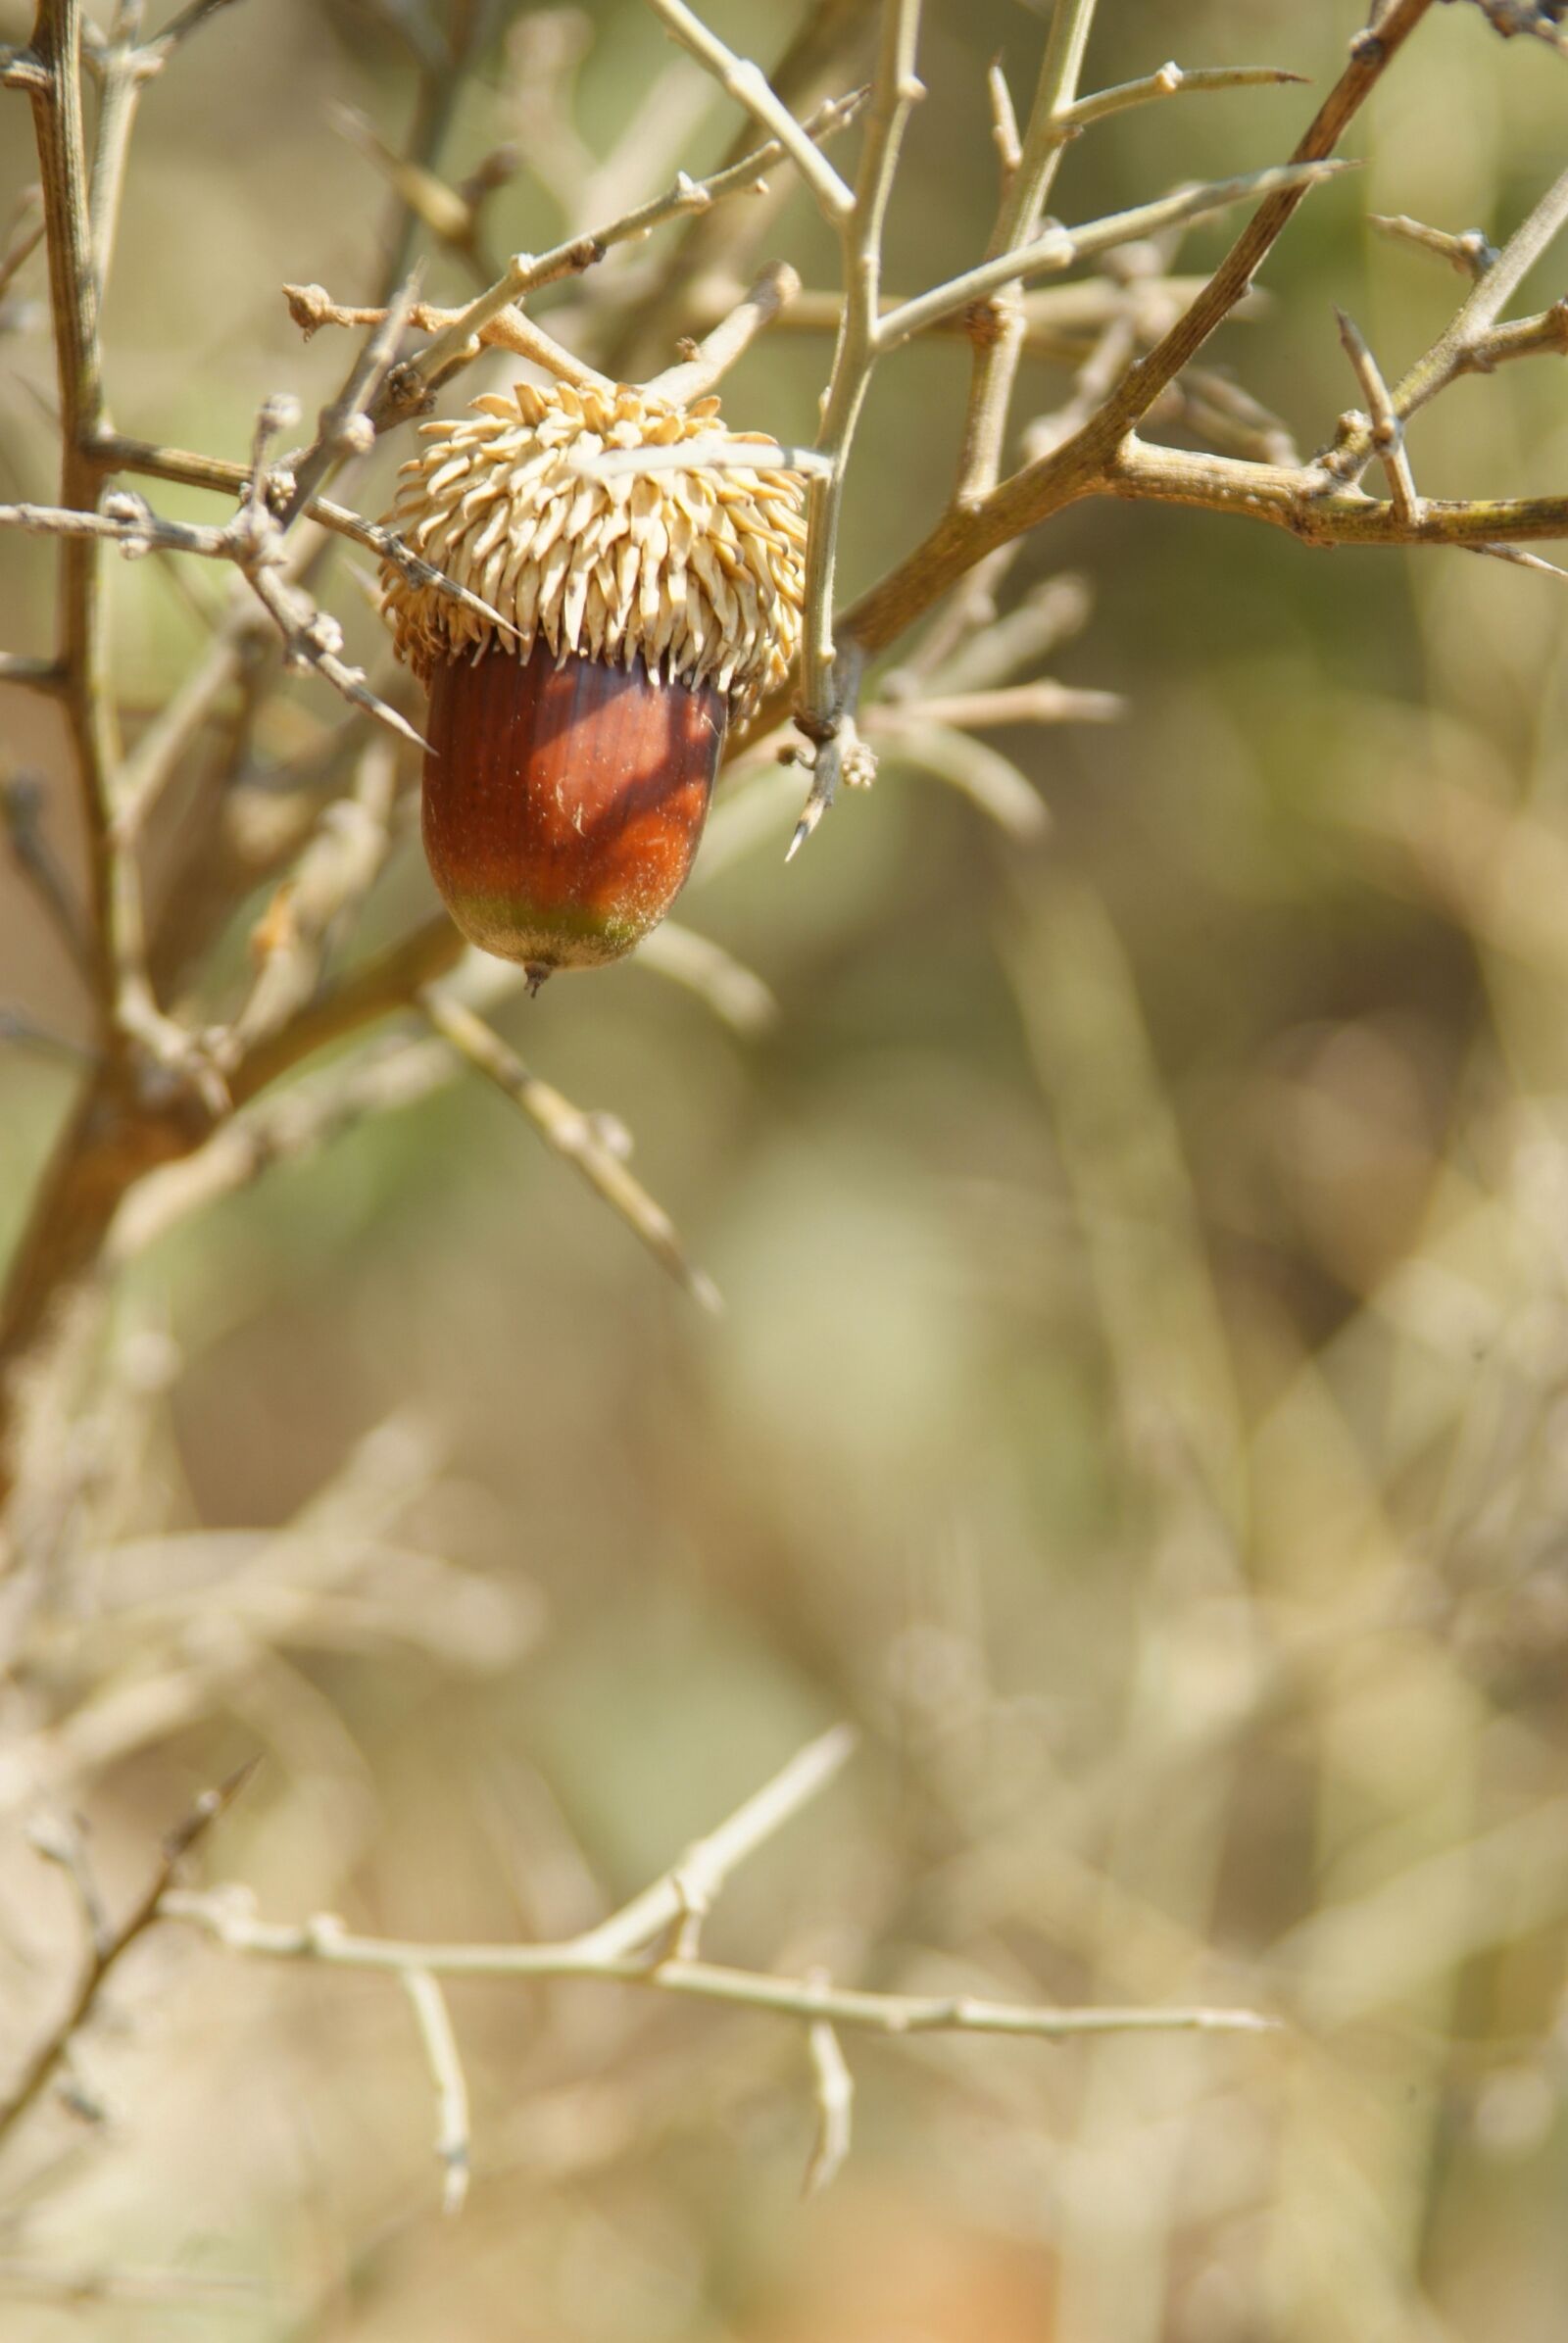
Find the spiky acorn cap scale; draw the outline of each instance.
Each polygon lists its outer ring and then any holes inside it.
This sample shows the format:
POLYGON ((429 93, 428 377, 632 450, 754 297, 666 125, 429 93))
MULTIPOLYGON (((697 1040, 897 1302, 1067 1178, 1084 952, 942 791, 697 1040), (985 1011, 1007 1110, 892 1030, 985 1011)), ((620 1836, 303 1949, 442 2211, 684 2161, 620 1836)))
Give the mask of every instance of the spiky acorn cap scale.
POLYGON ((752 442, 717 425, 715 398, 678 410, 622 385, 605 393, 562 383, 543 388, 520 382, 509 396, 482 395, 463 416, 424 423, 425 448, 405 465, 389 522, 416 553, 486 602, 517 630, 514 640, 456 598, 412 583, 390 562, 383 565, 384 607, 400 655, 426 683, 436 663, 478 655, 498 643, 525 659, 540 638, 558 659, 572 655, 629 667, 640 658, 651 676, 718 689, 741 716, 786 675, 798 643, 805 536, 800 480, 785 470, 708 466, 600 477, 589 467, 603 451, 725 437, 741 455, 752 442))

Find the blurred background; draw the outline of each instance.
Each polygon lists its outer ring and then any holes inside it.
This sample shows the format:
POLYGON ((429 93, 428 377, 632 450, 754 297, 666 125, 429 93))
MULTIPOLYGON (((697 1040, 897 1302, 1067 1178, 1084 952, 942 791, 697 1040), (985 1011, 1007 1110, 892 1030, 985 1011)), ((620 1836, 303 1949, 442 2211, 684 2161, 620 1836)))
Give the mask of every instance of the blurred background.
MULTIPOLYGON (((473 2105, 474 2187, 461 2221, 442 2220, 428 2078, 395 1982, 247 1963, 171 1926, 136 1948, 78 2052, 77 2100, 34 2112, 0 2172, 0 2325, 21 2343, 70 2334, 725 2343, 1559 2343, 1568 2323, 1568 797, 1561 585, 1463 554, 1318 553, 1230 518, 1096 502, 1025 545, 1004 602, 1069 575, 1053 677, 1125 698, 1121 719, 998 737, 1050 814, 1031 844, 898 755, 783 867, 801 778, 742 775, 680 915, 761 975, 779 1015, 749 1040, 636 964, 497 1012, 531 1067, 635 1135, 635 1164, 729 1304, 708 1321, 494 1094, 459 1079, 174 1228, 124 1276, 86 1414, 59 1438, 96 1442, 99 1526, 0 1748, 0 2051, 8 2074, 64 2000, 80 1934, 67 1886, 27 1842, 38 1791, 83 1815, 111 1903, 130 1900, 195 1791, 259 1748, 267 1762, 201 1858, 281 1919, 328 1908, 370 1930, 447 1937, 566 1934, 646 1881, 828 1722, 860 1727, 855 1763, 728 1890, 704 1939, 713 1957, 869 1983, 1073 2001, 1246 2003, 1285 2021, 1276 2037, 845 2043, 858 2083, 854 2155, 830 2191, 800 2201, 813 2116, 798 2028, 598 1985, 452 1988, 473 2105)), ((386 185, 334 108, 404 139, 416 75, 388 22, 344 0, 253 0, 219 15, 145 97, 105 325, 118 426, 238 461, 266 394, 329 395, 349 344, 288 323, 283 281, 372 300, 385 266, 386 185)), ((1365 167, 1314 193, 1210 355, 1313 449, 1355 397, 1330 305, 1349 309, 1394 375, 1428 346, 1464 291, 1443 263, 1372 234, 1368 211, 1505 235, 1563 165, 1568 65, 1460 6, 1435 10, 1347 142, 1365 167)), ((463 87, 441 158, 453 181, 506 139, 522 160, 485 214, 493 252, 537 248, 722 156, 735 115, 629 0, 511 13, 463 87), (522 73, 581 48, 572 123, 522 73)), ((1235 0, 1102 9, 1087 86, 1179 63, 1289 66, 1315 85, 1188 97, 1112 120, 1070 150, 1052 206, 1072 220, 1286 156, 1365 12, 1235 0)), ((890 230, 889 283, 909 293, 982 251, 996 203, 985 70, 1000 55, 1022 111, 1039 62, 1045 12, 1010 0, 941 1, 890 230)), ((944 340, 885 366, 857 456, 844 583, 869 584, 937 515, 957 455, 968 352, 944 340)), ((1411 432, 1417 483, 1432 495, 1544 493, 1568 479, 1560 370, 1544 360, 1454 387, 1411 432)), ((117 678, 131 723, 158 710, 201 653, 218 591, 204 564, 112 564, 117 678)), ((53 495, 52 361, 36 265, 10 292, 0 343, 0 499, 53 495)), ((0 1050, 0 1253, 12 1243, 76 1078, 68 1057, 0 1050)), ((86 1030, 71 967, 25 888, 0 868, 0 998, 69 1043, 86 1030)), ((808 438, 827 344, 782 329, 725 386, 731 421, 808 438)), ((43 702, 0 689, 0 757, 43 777, 49 834, 74 852, 67 767, 43 702)), ((0 537, 0 642, 50 646, 53 551, 0 537)), ((317 682, 295 680, 268 718, 273 758, 307 757, 342 712, 317 682)), ((541 312, 566 340, 605 349, 616 265, 541 312)), ((835 256, 797 197, 762 243, 827 289, 835 256)), ((411 841, 370 907, 383 937, 434 901, 411 841)), ((796 12, 710 0, 725 36, 770 61, 796 12)), ((386 669, 374 615, 345 563, 326 592, 358 656, 386 669)), ((24 99, 4 98, 0 207, 32 173, 24 99)), ((1070 375, 1028 360, 1017 423, 1061 406, 1070 375)), ((437 253, 425 293, 455 303, 477 279, 437 253)), ((362 512, 389 501, 396 444, 354 488, 362 512)), ((221 501, 159 488, 159 510, 213 520, 221 501)), ((1224 221, 1192 231, 1180 267, 1213 266, 1224 221)), ((1521 306, 1562 289, 1551 259, 1521 306)))

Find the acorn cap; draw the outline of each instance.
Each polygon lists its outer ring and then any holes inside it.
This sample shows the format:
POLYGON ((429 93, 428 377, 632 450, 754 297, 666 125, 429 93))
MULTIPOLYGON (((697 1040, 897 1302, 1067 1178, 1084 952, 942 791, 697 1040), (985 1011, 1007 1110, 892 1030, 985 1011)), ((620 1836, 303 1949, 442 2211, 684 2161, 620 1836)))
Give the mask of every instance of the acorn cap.
POLYGON ((424 423, 425 448, 406 464, 389 521, 416 553, 489 604, 517 630, 514 640, 466 606, 383 564, 384 610, 399 654, 427 684, 436 663, 478 655, 498 642, 524 659, 541 638, 559 660, 570 655, 629 667, 640 658, 653 677, 718 689, 739 717, 787 673, 799 637, 805 533, 800 479, 790 471, 706 466, 601 478, 585 467, 604 450, 729 438, 742 454, 751 441, 716 424, 716 398, 676 409, 622 385, 604 392, 560 382, 544 388, 521 382, 507 396, 482 395, 463 416, 424 423))

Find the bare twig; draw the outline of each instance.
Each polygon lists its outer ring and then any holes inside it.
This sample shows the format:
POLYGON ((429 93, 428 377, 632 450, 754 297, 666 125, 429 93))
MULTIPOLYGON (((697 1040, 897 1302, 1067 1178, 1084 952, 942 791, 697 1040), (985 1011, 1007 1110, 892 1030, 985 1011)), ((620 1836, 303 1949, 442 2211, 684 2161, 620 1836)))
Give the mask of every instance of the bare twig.
POLYGON ((681 364, 652 378, 646 386, 647 395, 684 408, 710 392, 756 338, 801 291, 798 272, 786 263, 772 262, 765 268, 744 298, 711 330, 681 364))
MULTIPOLYGON (((1463 372, 1488 370, 1504 352, 1497 345, 1509 331, 1499 327, 1500 313, 1568 220, 1568 173, 1566 170, 1544 195, 1484 272, 1444 332, 1391 392, 1391 412, 1401 425, 1463 372)), ((1352 417, 1344 424, 1322 464, 1337 482, 1357 479, 1374 454, 1371 422, 1352 417)), ((1555 311, 1544 314, 1553 321, 1556 338, 1537 338, 1545 320, 1522 320, 1527 335, 1522 355, 1537 348, 1561 348, 1568 317, 1558 319, 1555 311)))
POLYGON ((1149 75, 1083 97, 1056 111, 1053 118, 1058 133, 1068 138, 1113 115, 1175 95, 1223 91, 1251 86, 1301 84, 1307 76, 1284 69, 1236 67, 1185 69, 1170 61, 1149 75))
POLYGON ((1156 447, 1129 435, 1099 492, 1189 505, 1251 518, 1292 531, 1305 543, 1319 545, 1476 545, 1492 540, 1510 543, 1568 536, 1568 495, 1524 499, 1422 500, 1418 515, 1406 521, 1394 506, 1351 490, 1335 490, 1318 467, 1274 467, 1216 455, 1156 447))
POLYGON ((62 671, 58 661, 51 658, 40 658, 0 651, 0 683, 37 691, 46 696, 58 693, 62 680, 62 671))
POLYGON ((802 124, 777 96, 759 65, 736 56, 681 0, 646 0, 667 29, 754 118, 795 165, 827 218, 841 223, 854 209, 855 196, 802 124))
POLYGON ((157 1922, 184 1858, 244 1787, 254 1771, 253 1760, 217 1787, 203 1793, 184 1820, 168 1835, 154 1877, 125 1917, 112 1930, 94 1929, 87 1960, 69 2010, 30 2056, 20 2079, 0 2108, 0 2137, 4 2137, 40 2096, 73 2041, 92 2012, 108 1977, 129 1947, 157 1922))
POLYGON ((867 722, 879 729, 897 730, 906 722, 942 724, 968 731, 1022 724, 1052 724, 1065 722, 1108 723, 1121 719, 1128 705, 1118 694, 1064 686, 1046 678, 1005 688, 923 695, 912 701, 879 702, 867 715, 867 722))
POLYGON ((735 1867, 768 1840, 836 1776, 849 1752, 851 1737, 840 1728, 808 1746, 767 1784, 612 1919, 578 1936, 555 1943, 418 1943, 358 1934, 327 1914, 296 1924, 261 1921, 243 1890, 165 1890, 155 1916, 194 1926, 236 1954, 395 1975, 414 1996, 441 2105, 440 2135, 449 2170, 467 2171, 466 2100, 445 2011, 436 1998, 438 1977, 596 1979, 779 2017, 805 2026, 815 2077, 819 2139, 808 2179, 821 2186, 848 2147, 852 2086, 835 2034, 846 2027, 893 2037, 937 2031, 1058 2040, 1128 2031, 1265 2032, 1273 2022, 1250 2011, 1213 2008, 1054 2008, 1002 2003, 966 1994, 876 1992, 835 1987, 816 1974, 799 1978, 714 1965, 696 1957, 701 1922, 735 1867))
MULTIPOLYGON (((471 360, 486 343, 499 343, 568 380, 601 386, 607 378, 571 356, 523 314, 519 305, 533 292, 593 267, 617 245, 640 239, 667 220, 707 211, 716 203, 756 185, 759 175, 784 155, 784 144, 775 139, 704 182, 681 175, 669 191, 598 229, 571 238, 542 255, 516 254, 495 283, 463 310, 439 313, 415 305, 412 321, 436 337, 399 368, 375 417, 382 429, 419 410, 451 375, 471 360)), ((331 303, 318 286, 284 288, 296 322, 309 332, 324 324, 377 324, 385 314, 378 310, 345 310, 331 303)), ((858 112, 864 93, 857 92, 823 107, 800 130, 808 152, 846 126, 858 112)))
POLYGON ((364 751, 354 791, 326 806, 314 838, 265 913, 252 942, 259 965, 248 1000, 216 1049, 220 1065, 235 1063, 264 1039, 281 1030, 315 995, 331 934, 344 915, 370 891, 389 850, 396 778, 395 762, 388 744, 378 735, 364 751))
POLYGON ((853 199, 836 211, 842 248, 843 308, 816 446, 832 468, 809 481, 799 693, 794 716, 811 755, 811 784, 787 854, 794 855, 832 803, 840 776, 868 779, 870 769, 857 746, 853 720, 862 660, 856 645, 840 655, 834 632, 838 534, 852 448, 880 347, 880 303, 883 233, 900 152, 910 110, 924 93, 915 73, 921 0, 883 0, 880 42, 865 135, 853 199))
POLYGON ((1050 812, 1035 787, 1010 760, 968 733, 933 720, 922 720, 919 709, 899 709, 886 717, 879 708, 868 711, 864 720, 874 740, 884 741, 890 753, 951 784, 1021 846, 1041 839, 1051 828, 1050 812))
POLYGON ((163 1898, 161 1917, 189 1922, 236 1952, 334 1967, 397 1973, 422 1968, 433 1975, 513 1978, 579 1978, 632 1984, 674 1995, 898 2038, 919 2033, 954 2032, 1055 2040, 1123 2032, 1268 2033, 1277 2030, 1276 2021, 1252 2011, 1218 2007, 1035 2006, 993 2001, 967 1994, 858 1991, 682 1958, 654 1961, 584 1954, 580 1944, 427 1943, 358 1935, 327 1915, 293 1925, 255 1920, 223 1892, 172 1889, 163 1898))
POLYGON ((44 790, 30 774, 18 773, 0 783, 0 818, 12 855, 48 911, 79 973, 91 985, 95 962, 93 944, 76 895, 42 830, 41 817, 44 790))
POLYGON ((852 2144, 854 2080, 837 2034, 829 2021, 816 2020, 808 2028, 808 2043, 817 2119, 816 2134, 803 2182, 803 2194, 809 2198, 829 2186, 847 2160, 852 2144))
POLYGON ((857 1736, 851 1728, 840 1724, 808 1743, 712 1831, 689 1846, 668 1872, 580 1940, 592 1957, 612 1959, 640 1950, 664 1936, 686 1917, 709 1908, 734 1872, 836 1779, 854 1752, 857 1736))
POLYGON ((15 2256, 0 2257, 0 2295, 74 2308, 97 2302, 184 2307, 199 2304, 268 2309, 264 2290, 255 2279, 188 2269, 96 2263, 57 2264, 15 2256))
POLYGON ((1497 252, 1480 228, 1450 234, 1404 215, 1370 215, 1367 224, 1392 240, 1404 242, 1433 253, 1473 282, 1479 280, 1497 259, 1497 252))
POLYGON ((550 1147, 574 1166, 662 1264, 703 1307, 715 1312, 723 1307, 717 1291, 710 1279, 688 1259, 673 1223, 631 1173, 619 1154, 606 1144, 597 1123, 525 1066, 480 1017, 438 988, 421 991, 417 1002, 435 1030, 471 1064, 525 1112, 550 1147))
POLYGON ((1383 375, 1372 351, 1354 321, 1343 310, 1337 312, 1342 342, 1347 351, 1369 410, 1372 445, 1386 471, 1396 512, 1404 525, 1412 525, 1419 520, 1421 501, 1416 491, 1401 425, 1383 375))
POLYGON ((819 450, 771 440, 757 434, 735 435, 717 431, 710 438, 698 437, 677 442, 575 453, 568 457, 566 468, 580 477, 608 481, 673 471, 717 470, 794 469, 810 477, 824 477, 831 471, 831 460, 819 450))
POLYGON ((285 460, 293 484, 277 516, 278 529, 286 532, 336 468, 356 455, 368 453, 376 436, 369 413, 394 364, 397 345, 417 290, 417 271, 409 276, 369 334, 338 393, 319 413, 316 438, 308 448, 285 460))
MULTIPOLYGON (((394 563, 413 584, 427 587, 468 609, 507 634, 515 636, 515 627, 490 604, 416 555, 395 531, 322 496, 312 497, 303 507, 300 515, 394 563)), ((109 467, 234 496, 249 495, 254 480, 251 465, 159 446, 115 433, 105 435, 100 444, 109 467)), ((273 492, 289 493, 293 478, 283 467, 272 467, 273 492)), ((363 313, 373 321, 377 312, 363 313)))
MULTIPOLYGON (((1025 133, 1021 140, 1004 126, 999 142, 1002 165, 1001 202, 985 258, 1019 250, 1034 239, 1069 133, 1062 120, 1074 102, 1098 0, 1055 0, 1025 133)), ((973 364, 955 501, 965 508, 990 492, 999 476, 1008 412, 1022 347, 1020 290, 1016 281, 996 286, 969 311, 963 322, 973 344, 973 364)))
MULTIPOLYGON (((1282 187, 1265 200, 1195 300, 1150 353, 1134 364, 1097 413, 1069 440, 1001 483, 970 510, 954 507, 922 543, 847 612, 842 623, 868 654, 883 649, 939 601, 974 562, 1114 476, 1116 452, 1128 433, 1248 292, 1263 260, 1304 198, 1310 181, 1282 187)), ((1326 160, 1390 65, 1432 6, 1434 0, 1392 0, 1380 18, 1375 35, 1357 36, 1348 65, 1296 149, 1294 164, 1326 160)), ((779 721, 782 698, 763 707, 756 721, 760 730, 779 721)))
POLYGON ((637 946, 636 961, 693 993, 718 1017, 740 1035, 751 1039, 770 1030, 779 1020, 779 1003, 760 977, 710 939, 666 918, 637 946))
POLYGON ((1349 168, 1335 160, 1286 166, 1190 189, 1079 227, 1053 227, 1029 244, 1004 254, 902 305, 880 320, 875 336, 878 351, 890 350, 1014 280, 1070 268, 1082 260, 1155 235, 1158 231, 1277 191, 1307 188, 1349 168))
MULTIPOLYGON (((91 241, 81 94, 82 0, 40 0, 28 56, 27 93, 31 101, 40 168, 62 434, 61 506, 82 513, 96 511, 102 475, 94 445, 106 417, 99 331, 100 282, 91 241)), ((89 535, 68 538, 62 547, 61 699, 67 712, 87 837, 91 934, 99 959, 97 992, 106 1020, 112 1010, 112 776, 119 750, 108 685, 97 549, 89 535)))
POLYGON ((41 191, 34 187, 25 190, 13 211, 4 244, 0 249, 0 299, 4 296, 23 267, 44 240, 46 223, 42 214, 41 191))
POLYGON ((442 2206, 448 2217, 460 2213, 466 2198, 471 2170, 471 2156, 467 2091, 460 2056, 444 1994, 436 1977, 428 1970, 410 1968, 401 1973, 435 2090, 437 2107, 435 2152, 444 2169, 442 2206))

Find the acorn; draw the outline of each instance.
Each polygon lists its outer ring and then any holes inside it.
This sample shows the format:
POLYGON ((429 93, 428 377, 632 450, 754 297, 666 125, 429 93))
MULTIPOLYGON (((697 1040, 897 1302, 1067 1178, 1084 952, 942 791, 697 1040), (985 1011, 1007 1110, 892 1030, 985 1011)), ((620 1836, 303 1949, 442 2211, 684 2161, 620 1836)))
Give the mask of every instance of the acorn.
POLYGON ((424 449, 405 466, 389 522, 413 551, 488 606, 492 615, 383 564, 384 607, 398 651, 430 691, 421 813, 425 851, 436 886, 463 935, 488 952, 526 964, 533 989, 556 969, 598 966, 627 953, 668 910, 693 865, 730 718, 745 716, 787 672, 798 642, 804 538, 801 483, 794 473, 736 464, 757 441, 718 426, 716 398, 681 410, 627 386, 583 389, 562 382, 477 398, 464 416, 423 424, 424 449), (627 469, 608 454, 702 439, 691 468, 627 469))

